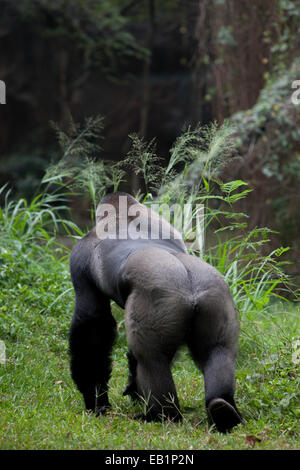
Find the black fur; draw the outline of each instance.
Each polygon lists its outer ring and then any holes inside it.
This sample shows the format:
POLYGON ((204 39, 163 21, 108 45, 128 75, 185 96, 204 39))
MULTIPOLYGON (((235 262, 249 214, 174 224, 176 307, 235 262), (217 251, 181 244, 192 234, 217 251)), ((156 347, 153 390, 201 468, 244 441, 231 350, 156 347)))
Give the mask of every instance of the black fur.
MULTIPOLYGON (((84 399, 86 408, 98 414, 102 413, 109 407, 108 384, 111 372, 111 361, 110 356, 115 337, 116 325, 110 309, 110 298, 125 310, 126 330, 128 345, 129 382, 123 393, 134 398, 143 397, 147 404, 146 413, 142 418, 148 420, 159 420, 166 417, 176 421, 181 420, 180 407, 170 368, 173 357, 181 344, 187 344, 196 363, 205 376, 205 399, 208 415, 219 431, 226 432, 243 420, 234 403, 235 383, 235 363, 239 330, 236 312, 228 287, 223 278, 216 270, 199 259, 188 254, 182 239, 177 238, 172 227, 171 239, 143 239, 142 235, 136 240, 129 236, 119 239, 100 238, 95 229, 76 244, 71 257, 71 275, 76 295, 76 306, 70 329, 71 375, 84 399)), ((119 196, 124 196, 129 207, 138 201, 124 193, 117 193, 105 197, 100 204, 112 204, 116 209, 116 222, 119 227, 119 196)), ((155 223, 167 223, 140 204, 141 217, 153 216, 155 223)))

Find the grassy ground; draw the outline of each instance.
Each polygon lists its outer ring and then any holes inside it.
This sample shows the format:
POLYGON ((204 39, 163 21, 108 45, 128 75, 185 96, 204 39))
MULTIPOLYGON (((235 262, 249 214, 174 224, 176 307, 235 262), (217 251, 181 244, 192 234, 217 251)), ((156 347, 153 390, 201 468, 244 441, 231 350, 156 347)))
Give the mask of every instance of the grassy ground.
POLYGON ((70 282, 67 260, 58 260, 52 249, 41 249, 36 245, 23 245, 16 240, 2 244, 0 272, 0 339, 6 343, 6 362, 0 365, 0 449, 215 449, 294 449, 299 447, 299 430, 296 426, 300 411, 299 402, 299 378, 297 374, 297 333, 299 329, 299 306, 287 303, 275 304, 258 313, 252 321, 241 318, 240 352, 238 360, 236 401, 247 423, 237 427, 231 434, 221 435, 208 425, 204 404, 204 390, 203 379, 185 349, 181 351, 173 368, 173 372, 184 417, 182 424, 164 423, 144 423, 133 419, 137 410, 128 397, 123 397, 122 392, 127 380, 126 342, 122 312, 115 307, 114 312, 118 323, 119 333, 113 356, 114 367, 110 385, 110 398, 113 410, 100 419, 85 413, 81 396, 72 383, 69 371, 67 346, 68 328, 74 305, 74 297, 70 282))

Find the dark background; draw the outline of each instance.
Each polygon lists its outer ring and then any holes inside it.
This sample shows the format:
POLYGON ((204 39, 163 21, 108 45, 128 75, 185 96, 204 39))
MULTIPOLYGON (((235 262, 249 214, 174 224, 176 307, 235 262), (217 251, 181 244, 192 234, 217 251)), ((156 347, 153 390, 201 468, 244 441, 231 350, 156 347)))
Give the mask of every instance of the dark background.
MULTIPOLYGON (((88 116, 103 115, 105 119, 101 152, 94 157, 118 161, 128 152, 130 132, 138 132, 148 140, 156 137, 158 153, 167 161, 170 147, 185 125, 207 124, 215 120, 221 123, 228 117, 237 128, 239 159, 227 167, 224 178, 243 178, 255 190, 240 205, 250 215, 250 226, 267 226, 280 232, 274 240, 274 246, 287 245, 293 248, 291 258, 297 261, 300 249, 300 107, 291 102, 292 82, 300 78, 300 2, 285 0, 123 0, 104 1, 98 0, 0 0, 0 79, 5 81, 7 90, 6 105, 0 106, 0 185, 9 182, 17 196, 31 197, 50 162, 60 151, 54 130, 49 123, 54 120, 62 130, 67 128, 70 118, 80 123, 88 116)), ((131 175, 126 190, 135 190, 136 180, 131 175)))

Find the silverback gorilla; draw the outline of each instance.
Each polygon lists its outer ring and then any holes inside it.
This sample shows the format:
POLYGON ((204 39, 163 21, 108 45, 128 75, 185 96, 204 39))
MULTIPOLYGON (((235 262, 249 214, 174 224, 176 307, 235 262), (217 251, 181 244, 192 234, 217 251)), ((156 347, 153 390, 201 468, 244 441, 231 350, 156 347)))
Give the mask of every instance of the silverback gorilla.
POLYGON ((111 313, 110 300, 114 300, 125 312, 126 333, 128 345, 129 382, 123 393, 135 398, 143 398, 146 403, 146 414, 139 416, 148 421, 166 418, 176 421, 181 420, 180 408, 170 366, 177 349, 183 344, 187 344, 193 358, 204 375, 205 387, 205 402, 209 418, 220 432, 227 432, 243 420, 234 402, 235 380, 235 363, 239 330, 237 316, 228 286, 218 271, 195 256, 189 255, 179 232, 161 217, 124 192, 106 195, 98 206, 96 227, 75 245, 71 257, 71 276, 76 295, 75 310, 70 329, 69 340, 72 378, 83 396, 86 408, 100 415, 110 406, 108 398, 108 383, 111 372, 111 352, 116 334, 116 323, 111 313), (120 201, 126 204, 127 212, 121 211, 120 201), (161 236, 165 229, 169 230, 170 237, 161 236), (139 230, 131 231, 130 224, 139 230))

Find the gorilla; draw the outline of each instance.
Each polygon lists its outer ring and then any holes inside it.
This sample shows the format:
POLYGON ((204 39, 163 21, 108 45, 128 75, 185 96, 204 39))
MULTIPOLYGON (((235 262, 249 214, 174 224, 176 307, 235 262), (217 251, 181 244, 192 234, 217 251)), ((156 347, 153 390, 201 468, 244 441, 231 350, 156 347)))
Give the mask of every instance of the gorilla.
POLYGON ((175 387, 170 368, 174 356, 180 345, 187 344, 192 357, 204 376, 205 388, 205 402, 208 416, 219 432, 227 432, 243 421, 234 401, 235 385, 235 367, 239 328, 236 310, 227 283, 218 271, 197 257, 189 254, 181 236, 164 218, 137 201, 129 194, 120 192, 106 195, 97 208, 97 222, 95 228, 83 238, 78 241, 72 251, 70 263, 71 277, 76 296, 75 310, 71 323, 69 335, 70 366, 72 378, 83 397, 87 409, 101 415, 110 406, 108 396, 108 383, 111 372, 111 353, 116 334, 116 323, 110 309, 110 299, 124 310, 128 348, 129 382, 122 394, 141 399, 146 403, 145 413, 138 416, 147 421, 166 419, 180 421, 182 417, 175 387))

